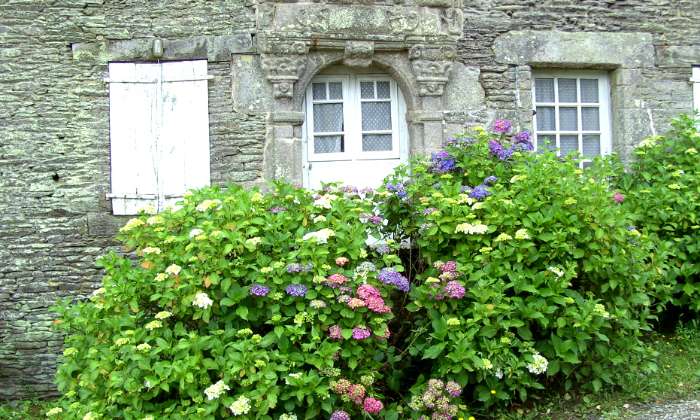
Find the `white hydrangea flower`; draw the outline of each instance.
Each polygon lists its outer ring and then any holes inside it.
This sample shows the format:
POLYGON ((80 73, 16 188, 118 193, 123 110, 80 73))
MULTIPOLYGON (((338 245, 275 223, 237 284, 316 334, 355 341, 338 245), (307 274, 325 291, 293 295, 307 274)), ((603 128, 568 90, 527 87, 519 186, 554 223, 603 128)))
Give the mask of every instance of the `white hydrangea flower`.
POLYGON ((467 223, 463 223, 456 226, 455 233, 476 234, 485 234, 488 230, 488 226, 478 222, 474 224, 467 223))
POLYGON ((548 364, 548 360, 544 357, 539 354, 540 353, 535 352, 532 357, 533 357, 533 361, 527 365, 527 368, 530 373, 538 375, 546 372, 548 364))
POLYGON ((91 297, 95 297, 105 293, 105 288, 101 287, 92 292, 91 297))
POLYGON ((46 416, 49 417, 54 416, 63 412, 62 408, 60 407, 54 407, 46 412, 46 416))
POLYGON ((246 245, 251 245, 252 247, 256 247, 262 240, 262 238, 258 237, 254 237, 246 240, 246 245))
POLYGON ((162 327, 162 324, 159 320, 155 320, 150 322, 145 325, 145 329, 150 330, 154 330, 154 329, 162 327))
POLYGON ((333 230, 326 228, 317 231, 308 233, 303 236, 302 240, 306 241, 314 239, 318 244, 323 244, 327 243, 329 237, 335 236, 335 232, 333 230))
POLYGON ((121 229, 120 227, 120 232, 127 232, 133 229, 144 225, 145 224, 141 219, 135 218, 131 218, 121 229))
POLYGON ((136 349, 139 351, 145 352, 150 350, 151 348, 151 346, 147 343, 142 343, 138 345, 137 344, 136 349))
POLYGON ((229 408, 235 417, 236 416, 247 414, 250 410, 251 406, 248 398, 244 396, 241 396, 229 406, 229 408))
POLYGON ((156 283, 157 282, 161 282, 167 279, 168 277, 169 276, 165 273, 158 273, 155 278, 156 283))
POLYGON ((528 233, 527 229, 518 229, 515 234, 515 238, 519 240, 523 240, 530 239, 529 233, 528 233))
POLYGON ((213 302, 209 296, 206 293, 202 292, 198 292, 195 296, 193 302, 192 301, 193 306, 196 306, 200 308, 205 309, 211 306, 212 306, 213 302))
POLYGON ((595 314, 600 316, 606 319, 610 319, 610 315, 603 304, 596 304, 593 311, 595 314))
POLYGON ((205 212, 208 210, 213 208, 218 209, 220 208, 222 203, 221 200, 217 199, 205 199, 207 200, 203 200, 200 204, 196 206, 196 210, 200 212, 205 212))
POLYGON ((327 194, 321 196, 314 201, 314 206, 327 209, 331 209, 332 205, 332 201, 336 200, 338 197, 334 195, 327 194))
POLYGON ((122 346, 126 344, 128 344, 129 340, 130 339, 122 337, 115 340, 115 344, 118 346, 122 346))
POLYGON ((499 380, 503 378, 503 371, 499 368, 494 372, 494 376, 499 380))
POLYGON ((169 274, 170 275, 175 276, 179 275, 180 271, 181 271, 181 267, 175 264, 172 264, 166 268, 165 273, 169 274))
POLYGON ((88 412, 83 416, 82 420, 97 420, 97 418, 92 412, 88 412))
POLYGON ((195 228, 191 230, 189 234, 189 238, 193 238, 200 235, 204 233, 203 229, 195 228))
POLYGON ((150 216, 152 217, 148 217, 146 223, 149 225, 155 225, 159 224, 163 222, 163 218, 160 216, 150 216))
POLYGON ((156 247, 147 247, 142 250, 143 254, 157 254, 155 255, 161 254, 161 252, 160 248, 156 247))
POLYGON ((325 222, 327 220, 325 216, 321 215, 319 215, 313 218, 313 222, 316 223, 325 222))
POLYGON ((565 273, 565 271, 558 267, 551 266, 547 268, 547 270, 553 273, 558 277, 562 277, 565 273))
POLYGON ((161 311, 155 315, 155 318, 160 320, 165 319, 166 319, 172 316, 172 313, 168 311, 161 311))
POLYGON ((208 400, 218 399, 225 391, 231 390, 223 381, 224 380, 219 380, 219 381, 205 389, 204 392, 206 395, 208 400))
POLYGON ((489 370, 493 368, 493 364, 492 363, 489 359, 483 358, 482 357, 482 361, 484 368, 484 369, 489 370))
POLYGON ((296 414, 290 413, 289 414, 285 413, 286 414, 282 414, 279 418, 279 420, 297 420, 297 418, 296 414))

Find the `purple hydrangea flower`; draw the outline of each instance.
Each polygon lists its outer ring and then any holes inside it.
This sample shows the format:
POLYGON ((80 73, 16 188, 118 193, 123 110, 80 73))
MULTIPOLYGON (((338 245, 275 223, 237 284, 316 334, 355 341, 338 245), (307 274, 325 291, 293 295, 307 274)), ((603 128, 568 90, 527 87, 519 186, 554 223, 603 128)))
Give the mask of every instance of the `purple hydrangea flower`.
POLYGON ((532 143, 528 141, 529 142, 523 142, 514 144, 511 149, 515 151, 523 152, 524 151, 530 151, 534 150, 534 147, 532 143))
POLYGON ((450 281, 444 286, 444 291, 447 295, 449 297, 453 299, 461 299, 465 294, 465 288, 457 281, 450 281))
POLYGON ((510 131, 512 127, 511 121, 502 119, 498 119, 496 120, 495 120, 492 126, 492 130, 497 133, 504 134, 510 131))
POLYGON ((452 381, 448 381, 445 387, 446 390, 450 396, 455 397, 455 398, 460 396, 462 391, 461 386, 456 382, 452 381))
POLYGON ((369 222, 376 225, 382 224, 382 223, 384 219, 382 216, 378 215, 373 215, 368 218, 368 220, 369 222))
POLYGON ((264 286, 259 284, 255 284, 251 286, 250 290, 250 294, 256 296, 266 296, 269 292, 270 291, 269 287, 264 286))
POLYGON ((454 169, 455 169, 455 160, 448 152, 444 151, 440 151, 432 154, 432 171, 436 173, 446 173, 454 169))
POLYGON ((432 208, 427 208, 423 210, 423 215, 429 215, 437 211, 437 208, 431 207, 432 208))
POLYGON ((530 131, 525 130, 518 133, 513 136, 513 141, 516 143, 523 143, 530 142, 531 136, 529 132, 530 131))
POLYGON ((384 268, 378 275, 379 280, 386 284, 391 285, 404 292, 408 292, 410 287, 408 279, 398 272, 390 268, 384 268))
POLYGON ((277 206, 279 207, 273 207, 269 209, 269 212, 273 214, 277 214, 283 212, 287 210, 285 207, 277 206))
POLYGON ((376 252, 382 255, 387 254, 391 252, 391 248, 386 244, 384 243, 380 243, 376 245, 375 244, 374 248, 376 252))
POLYGON ((395 184, 387 183, 386 186, 387 190, 397 193, 395 194, 400 198, 405 198, 407 194, 404 187, 403 183, 399 183, 395 184))
POLYGON ((495 184, 498 180, 499 179, 495 176, 489 176, 484 179, 483 184, 489 186, 495 184))
POLYGON ((301 297, 305 296, 305 295, 307 291, 307 287, 303 285, 299 284, 292 284, 287 286, 285 290, 288 295, 293 296, 301 297))
POLYGON ((348 413, 342 410, 337 410, 332 413, 330 417, 330 420, 350 420, 350 417, 348 413))
POLYGON ((371 336, 371 332, 368 328, 362 327, 357 327, 352 329, 352 337, 357 340, 362 340, 370 337, 371 336))
POLYGON ((473 198, 480 201, 484 200, 486 197, 490 195, 490 193, 487 188, 483 185, 479 185, 479 186, 474 187, 470 193, 469 192, 469 197, 473 198))

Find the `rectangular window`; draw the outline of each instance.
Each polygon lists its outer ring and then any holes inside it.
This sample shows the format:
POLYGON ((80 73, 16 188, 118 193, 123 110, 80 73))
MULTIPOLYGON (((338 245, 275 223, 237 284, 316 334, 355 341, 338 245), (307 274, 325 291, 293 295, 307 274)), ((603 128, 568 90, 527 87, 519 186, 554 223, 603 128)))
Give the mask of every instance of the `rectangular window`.
POLYGON ((695 114, 700 113, 700 65, 696 65, 698 66, 693 66, 692 70, 692 74, 691 81, 693 84, 694 109, 695 114))
POLYGON ((611 152, 610 93, 608 73, 587 71, 560 71, 558 72, 533 72, 533 99, 535 110, 534 122, 535 146, 538 151, 549 149, 556 150, 558 154, 564 156, 575 152, 583 158, 582 167, 588 166, 593 158, 611 152))
POLYGON ((109 63, 110 105, 111 192, 108 196, 112 201, 113 213, 117 215, 136 214, 140 209, 150 205, 159 211, 178 200, 189 189, 208 185, 210 181, 208 117, 207 64, 205 60, 157 63, 109 63))

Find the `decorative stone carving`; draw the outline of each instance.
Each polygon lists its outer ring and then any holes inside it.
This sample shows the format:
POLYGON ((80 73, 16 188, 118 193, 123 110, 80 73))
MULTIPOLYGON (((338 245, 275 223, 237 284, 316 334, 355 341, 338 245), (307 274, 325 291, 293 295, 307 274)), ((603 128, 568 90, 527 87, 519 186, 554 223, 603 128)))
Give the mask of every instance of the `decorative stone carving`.
POLYGON ((456 54, 456 49, 451 46, 440 46, 432 47, 421 45, 415 45, 409 51, 409 56, 414 74, 419 85, 419 94, 422 96, 442 96, 444 92, 444 86, 448 82, 454 58, 456 54))
POLYGON ((440 17, 444 27, 445 31, 450 34, 457 35, 461 35, 463 30, 463 24, 464 18, 463 11, 458 8, 449 8, 442 11, 440 17))
POLYGON ((367 67, 371 65, 374 53, 374 43, 371 41, 346 41, 344 57, 343 63, 348 66, 355 67, 367 67))
POLYGON ((416 30, 420 22, 420 15, 415 11, 404 12, 402 11, 389 10, 388 15, 389 25, 393 33, 410 33, 416 30))
POLYGON ((265 72, 267 80, 271 82, 273 86, 273 96, 278 99, 281 98, 293 98, 294 89, 294 83, 296 82, 306 66, 306 56, 308 49, 305 43, 301 41, 289 42, 275 42, 275 40, 264 40, 261 44, 261 50, 263 51, 261 63, 262 67, 265 72))

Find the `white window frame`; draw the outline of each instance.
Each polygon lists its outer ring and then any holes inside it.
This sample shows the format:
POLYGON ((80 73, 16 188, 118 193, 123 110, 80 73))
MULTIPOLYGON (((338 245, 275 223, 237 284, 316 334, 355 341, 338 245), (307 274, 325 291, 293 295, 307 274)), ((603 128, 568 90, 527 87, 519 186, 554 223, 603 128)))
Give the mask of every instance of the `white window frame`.
POLYGON ((150 207, 158 211, 176 202, 187 190, 209 185, 210 180, 208 104, 207 67, 207 60, 184 61, 153 63, 109 63, 110 109, 111 192, 106 195, 112 202, 113 215, 133 215, 142 209, 150 207))
POLYGON ((395 81, 387 75, 366 75, 327 76, 317 76, 309 84, 306 93, 306 149, 309 162, 349 160, 397 159, 401 157, 401 148, 399 120, 399 111, 398 88, 395 81), (362 151, 362 135, 373 132, 362 132, 361 102, 386 102, 386 98, 370 99, 361 99, 360 83, 369 81, 375 82, 382 81, 389 82, 390 94, 391 130, 376 131, 378 134, 392 134, 392 151, 362 151), (314 136, 313 105, 321 103, 338 103, 343 102, 344 131, 329 133, 323 132, 324 135, 344 135, 344 151, 340 153, 315 153, 314 146, 314 136), (313 83, 322 83, 338 82, 342 83, 343 100, 313 100, 313 83))
POLYGON ((583 147, 582 136, 588 134, 600 136, 600 152, 602 156, 612 153, 612 139, 610 78, 608 72, 588 70, 558 70, 554 71, 542 70, 536 70, 532 72, 533 134, 536 151, 539 146, 538 135, 555 137, 557 153, 560 154, 560 135, 578 135, 578 153, 582 159, 581 163, 582 167, 593 160, 583 156, 583 147), (542 133, 538 130, 536 110, 538 106, 555 107, 555 130, 542 133), (554 102, 539 102, 536 96, 535 84, 537 78, 555 78, 554 102), (577 131, 564 131, 559 129, 559 107, 577 107, 577 131), (560 78, 577 80, 577 102, 559 102, 558 82, 560 78), (598 79, 598 103, 581 103, 580 79, 598 79), (599 130, 583 130, 581 108, 598 106, 599 112, 599 130))
POLYGON ((692 75, 690 80, 693 84, 693 98, 694 108, 693 110, 695 115, 700 112, 700 65, 694 65, 692 68, 692 75))

